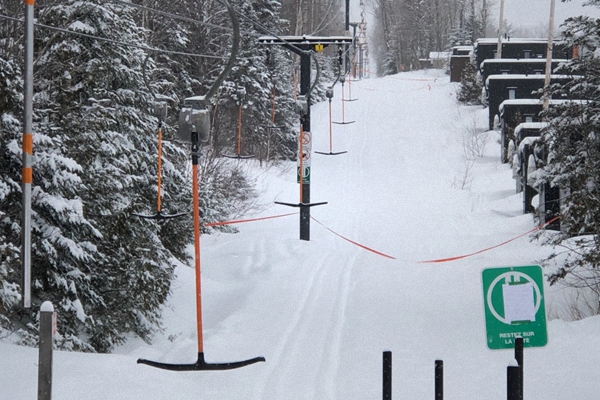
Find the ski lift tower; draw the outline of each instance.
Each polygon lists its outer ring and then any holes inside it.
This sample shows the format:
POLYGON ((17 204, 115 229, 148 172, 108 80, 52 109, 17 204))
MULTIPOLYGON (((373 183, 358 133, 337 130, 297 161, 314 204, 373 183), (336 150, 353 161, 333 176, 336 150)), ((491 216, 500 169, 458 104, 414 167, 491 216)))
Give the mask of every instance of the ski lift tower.
MULTIPOLYGON (((352 37, 344 36, 315 36, 303 35, 301 36, 263 36, 259 38, 259 44, 269 46, 280 45, 300 56, 301 60, 300 95, 298 100, 301 122, 301 136, 298 140, 301 147, 305 137, 310 138, 311 127, 310 122, 310 93, 311 57, 314 52, 319 52, 329 45, 347 46, 352 44, 352 37)), ((305 167, 301 166, 298 170, 299 182, 301 186, 299 204, 279 203, 285 205, 300 208, 300 239, 310 241, 310 207, 327 203, 310 203, 310 168, 305 175, 305 167)), ((305 153, 310 159, 310 146, 306 146, 299 154, 300 165, 305 153)))

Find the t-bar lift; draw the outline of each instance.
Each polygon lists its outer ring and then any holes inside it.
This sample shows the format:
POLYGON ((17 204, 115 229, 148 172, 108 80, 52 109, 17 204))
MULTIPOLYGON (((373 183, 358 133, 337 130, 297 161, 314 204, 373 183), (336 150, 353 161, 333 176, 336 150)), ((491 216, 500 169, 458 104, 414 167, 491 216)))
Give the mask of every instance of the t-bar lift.
POLYGON ((300 239, 310 241, 310 207, 326 204, 326 202, 310 203, 310 169, 303 165, 303 160, 310 159, 311 153, 310 139, 311 135, 310 116, 310 107, 311 103, 309 94, 311 69, 311 53, 319 52, 329 45, 351 45, 353 38, 348 36, 315 36, 304 35, 300 36, 263 36, 258 39, 260 45, 280 45, 300 56, 301 60, 300 95, 298 100, 300 113, 301 127, 299 141, 300 152, 299 157, 298 179, 301 186, 300 193, 300 202, 296 204, 279 202, 278 204, 300 208, 300 239))

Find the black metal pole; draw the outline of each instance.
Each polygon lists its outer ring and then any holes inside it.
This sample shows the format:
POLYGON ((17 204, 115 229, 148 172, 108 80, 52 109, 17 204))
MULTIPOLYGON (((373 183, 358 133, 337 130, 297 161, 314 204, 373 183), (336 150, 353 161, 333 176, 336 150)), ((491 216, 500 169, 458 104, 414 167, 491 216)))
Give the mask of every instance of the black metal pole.
POLYGON ((523 389, 523 379, 524 373, 523 368, 524 370, 523 363, 524 351, 523 338, 519 337, 515 339, 515 350, 514 348, 515 360, 516 360, 518 365, 521 370, 521 380, 520 385, 522 391, 523 389))
POLYGON ((520 367, 523 367, 523 338, 519 337, 515 339, 515 350, 514 348, 515 359, 520 367))
POLYGON ((392 398, 392 351, 384 351, 383 354, 383 400, 391 400, 392 398))
POLYGON ((435 360, 435 400, 443 400, 443 361, 441 360, 435 360))
POLYGON ((523 400, 522 372, 522 368, 517 365, 512 365, 507 367, 507 400, 523 400))
POLYGON ((53 343, 53 318, 54 310, 53 305, 49 302, 44 302, 41 307, 40 312, 39 339, 39 352, 38 375, 38 400, 51 400, 52 396, 52 385, 53 343))
MULTIPOLYGON (((301 54, 300 95, 307 95, 310 87, 311 63, 310 54, 301 54)), ((308 241, 310 240, 310 207, 300 207, 300 239, 308 241)), ((311 129, 310 110, 311 100, 309 95, 306 99, 308 106, 306 112, 302 117, 301 121, 304 134, 305 133, 310 133, 311 129)), ((300 203, 305 204, 310 204, 310 183, 301 182, 301 196, 300 203)), ((302 179, 304 179, 304 171, 302 171, 302 179)))

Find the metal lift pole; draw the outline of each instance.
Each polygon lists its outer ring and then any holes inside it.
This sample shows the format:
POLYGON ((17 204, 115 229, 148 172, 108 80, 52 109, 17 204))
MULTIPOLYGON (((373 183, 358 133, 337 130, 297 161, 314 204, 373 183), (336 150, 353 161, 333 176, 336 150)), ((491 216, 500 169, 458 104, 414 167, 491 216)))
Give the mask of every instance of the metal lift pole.
MULTIPOLYGON (((300 88, 300 95, 307 96, 310 86, 311 64, 310 54, 301 54, 301 61, 300 88)), ((308 241, 310 240, 310 207, 300 207, 300 239, 308 241)), ((310 109, 311 101, 310 97, 307 97, 308 108, 301 120, 302 128, 303 132, 311 133, 310 109)), ((301 184, 301 195, 300 204, 310 204, 310 182, 304 183, 303 178, 300 184, 301 184)), ((304 138, 300 138, 301 142, 304 138)))

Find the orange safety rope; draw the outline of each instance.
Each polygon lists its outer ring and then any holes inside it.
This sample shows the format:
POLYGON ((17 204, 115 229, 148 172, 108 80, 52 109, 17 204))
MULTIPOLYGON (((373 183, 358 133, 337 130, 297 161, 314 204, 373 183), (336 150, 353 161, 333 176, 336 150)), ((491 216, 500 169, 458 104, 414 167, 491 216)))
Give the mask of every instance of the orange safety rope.
MULTIPOLYGON (((454 261, 480 254, 502 246, 522 237, 539 230, 559 219, 560 215, 524 233, 503 242, 475 252, 458 256, 415 262, 420 264, 431 263, 440 263, 454 261)), ((348 242, 356 246, 373 253, 390 259, 396 259, 396 257, 386 254, 350 239, 338 233, 326 226, 315 218, 312 215, 310 218, 330 232, 348 242)), ((207 227, 211 227, 259 221, 284 217, 298 214, 296 212, 271 216, 237 220, 210 223, 205 225, 207 227)))
POLYGON ((205 224, 206 227, 210 227, 230 225, 235 224, 251 222, 273 219, 297 214, 297 212, 293 212, 293 213, 282 214, 278 215, 263 217, 259 217, 255 218, 245 219, 226 221, 210 223, 205 224))
POLYGON ((444 258, 422 261, 416 263, 440 263, 458 260, 473 256, 502 246, 531 233, 539 230, 560 218, 560 216, 558 216, 545 223, 541 224, 530 230, 522 234, 517 236, 498 244, 469 254, 452 257, 444 258))
POLYGON ((312 216, 310 218, 312 219, 320 225, 322 226, 330 232, 339 237, 361 248, 371 252, 378 255, 391 259, 397 259, 394 257, 386 254, 368 247, 357 242, 347 238, 329 228, 324 225, 319 221, 312 216))

